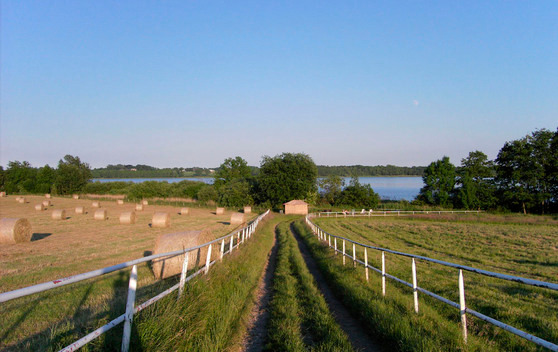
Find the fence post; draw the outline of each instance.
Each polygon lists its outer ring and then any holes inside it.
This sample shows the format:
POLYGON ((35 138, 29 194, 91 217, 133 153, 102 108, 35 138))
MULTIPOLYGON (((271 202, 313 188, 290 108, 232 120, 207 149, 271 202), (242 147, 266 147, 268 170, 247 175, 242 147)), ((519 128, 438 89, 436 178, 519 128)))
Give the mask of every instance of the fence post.
POLYGON ((353 245, 353 266, 356 267, 356 247, 354 242, 353 245))
POLYGON ((365 268, 365 274, 367 282, 369 281, 369 275, 368 262, 367 249, 365 246, 364 250, 364 254, 365 268))
POLYGON ((242 235, 242 242, 243 244, 246 238, 247 240, 248 235, 247 237, 247 233, 245 236, 245 232, 243 228, 241 231, 242 235))
POLYGON ((385 278, 385 252, 382 251, 382 293, 384 297, 386 295, 385 278))
POLYGON ((238 232, 237 235, 237 245, 240 246, 240 232, 238 232))
POLYGON ((460 312, 463 335, 464 342, 467 343, 467 329, 466 310, 465 297, 464 286, 464 282, 462 270, 460 268, 459 273, 459 285, 460 307, 460 312))
POLYGON ((343 240, 343 253, 342 251, 343 257, 343 264, 344 266, 346 261, 345 252, 345 240, 343 240))
POLYGON ((416 259, 412 258, 412 280, 413 288, 414 304, 415 312, 418 313, 419 311, 418 295, 417 284, 416 267, 415 260, 416 259))
POLYGON ((232 253, 234 244, 234 235, 231 235, 230 244, 230 248, 229 252, 232 253))
POLYGON ((221 243, 220 254, 220 260, 224 259, 223 258, 224 252, 224 248, 225 240, 223 239, 221 243))
POLYGON ((180 278, 179 290, 178 299, 180 299, 181 295, 182 295, 185 283, 186 276, 187 274, 188 262, 189 256, 189 252, 187 252, 186 251, 185 256, 183 263, 182 270, 180 278))
POLYGON ((337 254, 337 239, 338 238, 334 237, 334 251, 336 257, 337 254))
POLYGON ((128 352, 129 348, 131 333, 131 326, 133 318, 134 310, 135 299, 137 284, 137 266, 133 265, 131 273, 129 283, 129 287, 127 299, 126 310, 124 324, 124 328, 122 341, 121 352, 128 352))
POLYGON ((213 244, 209 244, 208 249, 206 260, 205 270, 205 274, 207 274, 208 273, 211 259, 212 245, 213 244))
POLYGON ((331 247, 331 235, 328 235, 328 247, 331 247))

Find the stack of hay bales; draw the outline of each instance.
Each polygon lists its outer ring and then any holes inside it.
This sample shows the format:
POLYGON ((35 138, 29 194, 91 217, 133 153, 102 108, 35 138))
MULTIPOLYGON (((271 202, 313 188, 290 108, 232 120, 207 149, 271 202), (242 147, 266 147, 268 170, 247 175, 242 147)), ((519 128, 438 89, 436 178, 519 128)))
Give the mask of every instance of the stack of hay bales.
POLYGON ((28 220, 24 218, 4 218, 0 220, 0 243, 10 243, 30 242, 32 235, 31 226, 28 220))
POLYGON ((230 223, 233 224, 241 224, 245 223, 245 214, 243 213, 236 212, 232 214, 231 217, 230 223))
POLYGON ((153 215, 152 222, 152 227, 155 228, 165 228, 170 226, 170 215, 167 213, 162 212, 158 212, 153 215))
POLYGON ((57 209, 59 210, 53 210, 52 215, 52 219, 55 220, 66 220, 66 214, 65 210, 61 209, 57 209))
POLYGON ((189 215, 189 208, 185 207, 183 207, 182 209, 181 207, 180 214, 181 215, 189 215))
POLYGON ((134 211, 129 211, 131 212, 125 212, 121 213, 119 220, 120 220, 120 224, 135 224, 136 220, 136 215, 134 211))
POLYGON ((47 208, 51 205, 51 201, 49 200, 44 200, 42 203, 45 208, 47 208))
POLYGON ((84 208, 83 206, 79 206, 75 208, 75 213, 78 214, 83 214, 85 213, 84 208))
POLYGON ((77 199, 76 200, 80 198, 78 194, 73 194, 72 198, 73 196, 73 199, 77 199))
POLYGON ((245 215, 246 214, 251 214, 252 211, 251 206, 245 206, 243 211, 245 215))
POLYGON ((136 204, 135 210, 138 211, 143 211, 143 204, 139 203, 140 204, 136 204))
POLYGON ((117 201, 117 205, 123 205, 124 203, 124 201, 120 199, 118 200, 117 201))
POLYGON ((92 203, 92 207, 95 208, 100 208, 101 206, 100 202, 96 201, 92 203))
POLYGON ((107 220, 107 211, 104 209, 98 209, 100 210, 96 210, 94 214, 94 219, 97 220, 107 220))
POLYGON ((45 208, 43 204, 42 203, 40 204, 35 205, 35 210, 37 211, 41 211, 45 210, 45 208))
POLYGON ((216 215, 223 215, 225 211, 225 208, 223 207, 217 207, 216 210, 216 215))
MULTIPOLYGON (((214 239, 212 233, 207 230, 202 231, 190 231, 168 234, 163 234, 158 236, 153 253, 156 254, 170 252, 192 247, 208 242, 214 239)), ((157 279, 164 279, 181 273, 185 255, 181 255, 170 258, 164 258, 153 260, 152 270, 157 279)), ((188 263, 188 269, 192 269, 200 266, 205 265, 207 255, 208 247, 202 248, 189 252, 188 263)), ((211 257, 216 258, 217 251, 214 247, 212 253, 216 254, 211 257)))
POLYGON ((45 194, 45 198, 50 199, 51 199, 51 194, 45 194))

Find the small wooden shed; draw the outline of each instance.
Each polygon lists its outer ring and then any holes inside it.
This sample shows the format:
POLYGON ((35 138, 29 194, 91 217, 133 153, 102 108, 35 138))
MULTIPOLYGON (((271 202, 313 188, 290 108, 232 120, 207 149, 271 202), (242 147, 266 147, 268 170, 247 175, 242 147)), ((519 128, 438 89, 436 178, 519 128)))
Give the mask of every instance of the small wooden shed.
POLYGON ((285 214, 292 214, 307 215, 308 213, 308 204, 305 202, 301 200, 293 200, 286 203, 284 203, 285 210, 285 214))

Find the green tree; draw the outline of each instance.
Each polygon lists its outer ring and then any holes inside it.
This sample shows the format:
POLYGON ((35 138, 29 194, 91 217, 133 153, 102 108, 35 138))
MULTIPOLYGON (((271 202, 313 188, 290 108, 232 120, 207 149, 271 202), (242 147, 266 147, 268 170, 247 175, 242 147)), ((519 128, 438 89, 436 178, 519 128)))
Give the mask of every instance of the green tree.
POLYGON ((322 196, 325 201, 327 201, 330 205, 334 204, 341 193, 343 189, 344 185, 344 179, 337 175, 329 175, 319 181, 319 185, 322 190, 322 196))
POLYGON ((219 199, 218 201, 219 205, 229 207, 242 207, 246 205, 250 205, 253 203, 253 199, 250 193, 251 189, 250 184, 245 180, 238 179, 227 183, 226 185, 222 186, 218 193, 219 193, 219 199))
POLYGON ((274 157, 264 156, 262 160, 258 177, 258 183, 261 203, 268 202, 273 206, 278 207, 288 201, 295 199, 309 199, 317 192, 317 168, 310 156, 302 153, 284 153, 274 157))
POLYGON ((25 161, 21 162, 17 161, 12 161, 8 163, 8 167, 5 173, 5 188, 8 193, 34 193, 35 189, 37 170, 30 165, 29 162, 25 161))
POLYGON ((457 182, 458 188, 456 188, 456 206, 468 209, 486 209, 494 206, 496 201, 494 184, 492 180, 494 176, 494 167, 493 162, 489 161, 487 155, 480 151, 474 151, 469 153, 468 157, 461 160, 461 166, 457 171, 457 182))
POLYGON ((52 168, 48 164, 43 167, 39 169, 37 175, 35 191, 39 193, 51 193, 54 188, 56 177, 56 170, 52 168))
POLYGON ((251 170, 246 161, 238 156, 234 158, 227 158, 220 166, 216 172, 214 176, 214 186, 218 189, 232 181, 237 180, 248 180, 251 176, 251 170))
POLYGON ((218 198, 218 194, 213 185, 206 185, 203 187, 198 191, 197 198, 200 202, 205 203, 212 201, 216 202, 218 198))
POLYGON ((423 181, 425 185, 420 191, 418 199, 428 204, 439 205, 447 208, 451 203, 451 194, 455 186, 456 169, 454 165, 450 163, 449 157, 445 156, 441 159, 431 163, 424 172, 423 181))
POLYGON ((379 204, 380 198, 378 194, 374 192, 369 184, 363 185, 359 183, 358 177, 355 176, 351 178, 349 186, 345 187, 338 197, 336 201, 336 205, 344 205, 357 207, 374 208, 379 204))
POLYGON ((91 178, 91 170, 89 164, 81 162, 80 158, 76 156, 66 155, 63 160, 59 161, 55 185, 59 194, 69 194, 81 191, 91 178))

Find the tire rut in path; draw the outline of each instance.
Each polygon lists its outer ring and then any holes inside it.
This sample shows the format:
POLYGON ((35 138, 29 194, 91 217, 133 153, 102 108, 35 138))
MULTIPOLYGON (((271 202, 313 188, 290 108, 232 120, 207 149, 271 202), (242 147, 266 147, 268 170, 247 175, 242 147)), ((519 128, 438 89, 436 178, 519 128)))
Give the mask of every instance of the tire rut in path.
POLYGON ((333 293, 327 284, 315 261, 311 255, 308 248, 297 233, 293 228, 293 223, 291 223, 290 228, 291 233, 297 241, 299 249, 308 269, 314 278, 320 291, 325 299, 330 311, 341 328, 347 335, 353 347, 358 351, 386 351, 377 342, 370 337, 362 327, 359 321, 353 317, 341 302, 333 293))
POLYGON ((256 303, 251 312, 251 316, 247 335, 244 342, 242 352, 255 352, 263 350, 264 345, 267 333, 267 323, 269 319, 269 313, 268 309, 272 291, 273 278, 275 271, 278 246, 277 235, 274 228, 274 239, 273 246, 270 252, 264 269, 264 273, 259 281, 256 296, 256 303))

